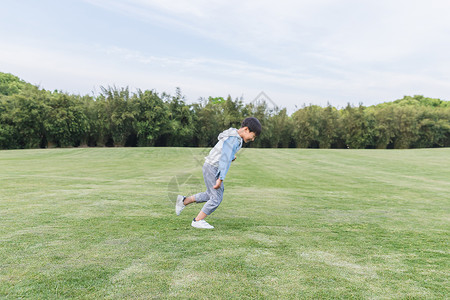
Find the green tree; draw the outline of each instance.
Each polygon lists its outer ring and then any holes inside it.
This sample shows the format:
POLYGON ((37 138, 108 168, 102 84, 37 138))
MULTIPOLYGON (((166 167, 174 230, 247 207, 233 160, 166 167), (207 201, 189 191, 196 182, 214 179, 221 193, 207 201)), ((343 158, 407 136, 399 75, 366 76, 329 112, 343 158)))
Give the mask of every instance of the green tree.
POLYGON ((47 138, 44 123, 49 110, 48 101, 49 95, 48 91, 40 90, 36 87, 28 87, 19 94, 10 95, 9 101, 11 101, 9 115, 7 118, 6 123, 14 126, 14 137, 17 138, 16 144, 20 148, 31 148, 46 147, 47 143, 47 138))
POLYGON ((20 145, 18 143, 18 139, 13 120, 12 119, 12 112, 14 107, 12 102, 8 98, 4 97, 0 97, 0 149, 13 149, 20 148, 20 145))
POLYGON ((288 113, 285 107, 275 114, 267 118, 267 121, 265 122, 264 133, 265 131, 264 137, 267 139, 266 144, 267 147, 276 148, 280 147, 283 148, 287 148, 291 144, 292 136, 291 128, 292 126, 290 117, 286 114, 288 113))
POLYGON ((79 97, 58 92, 54 92, 49 98, 47 104, 49 108, 44 122, 44 126, 49 147, 54 146, 61 147, 74 146, 78 146, 81 144, 84 137, 89 130, 89 123, 87 117, 83 111, 82 103, 79 97))
POLYGON ((196 117, 196 125, 194 131, 194 143, 202 147, 210 147, 214 146, 217 141, 217 137, 219 133, 225 129, 223 114, 223 110, 222 103, 218 103, 209 100, 201 99, 200 102, 193 105, 193 111, 196 117))
POLYGON ((386 106, 384 107, 372 108, 373 114, 375 118, 374 144, 379 149, 386 149, 391 143, 393 146, 393 142, 396 135, 396 114, 394 106, 386 106))
POLYGON ((320 111, 319 117, 318 128, 319 134, 317 138, 320 148, 331 148, 332 145, 336 146, 343 146, 341 141, 339 139, 339 117, 340 119, 339 111, 335 108, 328 104, 328 106, 320 111))
POLYGON ((437 107, 449 107, 449 101, 444 101, 440 99, 434 98, 429 98, 425 97, 422 95, 416 95, 412 97, 410 96, 404 96, 404 98, 391 102, 386 103, 383 105, 415 106, 437 107))
POLYGON ((161 97, 154 91, 148 90, 131 93, 128 88, 103 87, 99 96, 78 96, 56 91, 52 93, 25 82, 12 74, 0 73, 0 149, 27 148, 54 146, 60 147, 84 145, 94 146, 213 146, 217 141, 218 133, 230 127, 238 127, 245 117, 256 116, 263 126, 262 134, 250 147, 313 147, 328 148, 332 147, 373 148, 450 147, 450 102, 434 98, 428 98, 421 95, 405 96, 401 99, 369 107, 348 105, 341 111, 329 105, 324 108, 313 105, 305 106, 288 116, 286 109, 270 108, 266 102, 243 105, 243 99, 209 97, 191 105, 186 104, 179 88, 174 96, 164 93, 161 97))
POLYGON ((437 147, 446 147, 450 146, 450 108, 442 107, 434 108, 427 107, 422 109, 419 113, 418 120, 418 137, 412 146, 416 148, 437 147))
POLYGON ((394 142, 394 148, 399 149, 406 149, 413 145, 419 137, 419 132, 417 120, 417 111, 415 107, 409 106, 395 106, 395 120, 394 124, 396 132, 393 142, 394 142))
POLYGON ((106 88, 102 87, 101 95, 97 97, 100 107, 100 117, 105 127, 104 144, 108 146, 124 146, 129 136, 135 134, 134 125, 135 118, 138 114, 138 110, 132 101, 130 101, 131 95, 128 88, 122 88, 110 87, 106 88))
POLYGON ((340 127, 342 131, 343 138, 348 148, 361 149, 373 147, 375 143, 374 139, 375 131, 375 119, 372 114, 366 113, 366 108, 360 104, 358 107, 354 107, 348 104, 346 108, 342 111, 342 115, 340 121, 340 127))
POLYGON ((223 108, 223 115, 224 129, 230 128, 231 127, 235 127, 239 128, 241 124, 243 118, 242 113, 242 109, 243 105, 242 100, 237 99, 233 101, 230 95, 229 95, 225 101, 220 103, 223 108))
POLYGON ((29 88, 32 85, 25 82, 19 78, 13 75, 8 73, 4 73, 0 72, 0 95, 10 96, 11 95, 20 93, 23 90, 27 87, 29 88))
POLYGON ((292 115, 293 123, 293 136, 297 147, 302 148, 318 148, 319 146, 320 132, 322 120, 322 111, 323 109, 319 106, 314 105, 310 105, 298 110, 292 115))
POLYGON ((155 146, 160 137, 170 132, 169 110, 162 99, 158 95, 155 91, 147 90, 143 91, 138 89, 137 95, 135 95, 133 99, 137 103, 138 111, 135 128, 137 135, 138 146, 155 146))
POLYGON ((86 95, 80 98, 81 106, 83 113, 86 117, 87 121, 87 130, 81 140, 81 146, 89 146, 93 147, 97 146, 104 145, 105 138, 107 130, 102 118, 103 114, 101 110, 103 109, 103 104, 101 101, 97 101, 91 96, 86 95))
POLYGON ((177 88, 175 96, 163 94, 163 98, 168 109, 168 117, 169 121, 167 130, 162 137, 164 141, 164 146, 194 146, 194 137, 195 131, 194 114, 190 106, 186 104, 179 88, 177 88))

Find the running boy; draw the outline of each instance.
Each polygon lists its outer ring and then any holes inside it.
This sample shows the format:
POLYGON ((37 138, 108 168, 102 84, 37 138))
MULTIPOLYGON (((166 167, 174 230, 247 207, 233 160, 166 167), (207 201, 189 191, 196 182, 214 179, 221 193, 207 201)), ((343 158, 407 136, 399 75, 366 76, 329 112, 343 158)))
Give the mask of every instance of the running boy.
POLYGON ((240 129, 230 128, 219 134, 217 143, 211 150, 209 154, 205 159, 203 167, 203 175, 207 190, 204 192, 193 195, 189 197, 178 195, 175 207, 176 214, 180 215, 181 211, 188 205, 194 202, 200 203, 206 202, 196 218, 193 219, 191 225, 196 228, 213 229, 214 227, 206 222, 204 219, 218 208, 223 198, 224 188, 223 182, 230 166, 231 162, 237 159, 235 155, 242 146, 243 141, 246 143, 254 140, 261 132, 262 128, 259 120, 253 117, 250 117, 243 120, 242 124, 240 129))

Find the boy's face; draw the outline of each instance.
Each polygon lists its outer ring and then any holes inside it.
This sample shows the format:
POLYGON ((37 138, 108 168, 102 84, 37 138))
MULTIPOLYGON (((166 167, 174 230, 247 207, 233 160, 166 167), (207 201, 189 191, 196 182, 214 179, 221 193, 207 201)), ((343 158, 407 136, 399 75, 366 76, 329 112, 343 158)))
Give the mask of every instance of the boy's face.
POLYGON ((254 141, 256 137, 256 134, 254 132, 250 132, 248 128, 249 127, 244 127, 244 129, 241 136, 243 139, 245 143, 247 143, 251 141, 254 141))

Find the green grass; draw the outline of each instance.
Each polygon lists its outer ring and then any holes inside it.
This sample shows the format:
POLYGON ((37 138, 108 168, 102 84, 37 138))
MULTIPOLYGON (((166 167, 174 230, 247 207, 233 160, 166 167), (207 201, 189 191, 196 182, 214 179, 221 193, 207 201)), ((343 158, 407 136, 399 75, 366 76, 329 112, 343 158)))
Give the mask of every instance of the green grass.
POLYGON ((402 150, 353 150, 245 149, 231 167, 226 180, 224 202, 207 220, 217 228, 209 231, 191 228, 190 223, 201 207, 200 203, 188 206, 178 218, 170 199, 180 190, 183 194, 203 191, 204 187, 200 162, 206 149, 172 148, 96 148, 86 149, 0 151, 0 298, 18 299, 95 298, 119 299, 128 298, 230 298, 259 299, 288 298, 363 298, 367 299, 432 298, 442 299, 449 296, 450 149, 402 150))

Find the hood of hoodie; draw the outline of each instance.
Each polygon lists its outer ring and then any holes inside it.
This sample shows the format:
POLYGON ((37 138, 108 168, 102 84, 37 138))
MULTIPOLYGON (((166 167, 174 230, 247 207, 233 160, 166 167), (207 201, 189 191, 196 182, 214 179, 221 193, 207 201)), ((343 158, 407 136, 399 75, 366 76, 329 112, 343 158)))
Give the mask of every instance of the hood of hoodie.
POLYGON ((235 128, 230 128, 226 130, 219 134, 218 139, 219 140, 223 140, 231 136, 236 136, 240 138, 241 138, 239 134, 237 129, 235 128))

